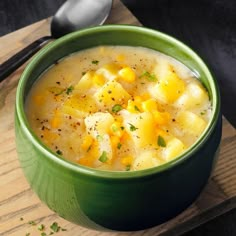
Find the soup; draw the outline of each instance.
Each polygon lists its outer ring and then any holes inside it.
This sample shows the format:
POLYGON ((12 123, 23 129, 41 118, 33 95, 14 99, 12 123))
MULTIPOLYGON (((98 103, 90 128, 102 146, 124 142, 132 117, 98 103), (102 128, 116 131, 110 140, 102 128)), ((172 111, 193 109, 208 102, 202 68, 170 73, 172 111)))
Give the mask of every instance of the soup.
POLYGON ((56 63, 44 73, 40 77, 33 86, 27 98, 25 107, 27 116, 31 127, 44 144, 56 153, 73 162, 86 166, 98 169, 117 171, 129 171, 145 169, 161 165, 172 160, 180 155, 193 145, 205 130, 211 116, 211 103, 207 91, 190 69, 174 59, 154 50, 140 47, 120 46, 99 46, 73 54, 56 63))

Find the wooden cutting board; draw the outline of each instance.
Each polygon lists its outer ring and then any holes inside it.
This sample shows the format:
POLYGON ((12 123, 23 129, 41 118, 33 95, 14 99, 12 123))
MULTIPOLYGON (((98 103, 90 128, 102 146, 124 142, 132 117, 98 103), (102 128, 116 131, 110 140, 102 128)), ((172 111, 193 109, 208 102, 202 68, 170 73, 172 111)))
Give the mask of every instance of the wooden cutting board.
MULTIPOLYGON (((41 224, 45 225, 45 231, 48 235, 50 231, 50 226, 53 222, 57 222, 60 226, 66 229, 66 231, 60 231, 55 235, 70 235, 77 236, 82 235, 93 236, 91 235, 103 236, 128 235, 126 236, 178 235, 191 229, 235 207, 236 203, 236 132, 226 119, 223 119, 223 135, 219 160, 208 184, 196 202, 181 214, 175 218, 161 225, 146 230, 134 232, 100 232, 87 229, 71 223, 59 217, 45 206, 32 191, 27 183, 19 164, 16 152, 14 130, 14 108, 16 87, 20 76, 25 66, 24 65, 7 79, 0 84, 0 236, 13 235, 17 236, 29 234, 35 236, 42 234, 37 227, 41 224), (36 225, 29 224, 29 221, 34 221, 36 225)), ((16 52, 38 38, 49 34, 49 29, 50 19, 46 19, 42 21, 19 30, 0 38, 0 64, 16 52)), ((119 0, 115 0, 113 6, 111 14, 106 24, 112 23, 141 25, 138 21, 119 0)))

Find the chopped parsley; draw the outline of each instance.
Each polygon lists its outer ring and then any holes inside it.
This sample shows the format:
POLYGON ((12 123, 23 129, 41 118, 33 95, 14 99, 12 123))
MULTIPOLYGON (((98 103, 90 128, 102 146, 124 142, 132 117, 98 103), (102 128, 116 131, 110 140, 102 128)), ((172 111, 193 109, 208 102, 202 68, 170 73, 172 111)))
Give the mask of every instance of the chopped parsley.
POLYGON ((25 236, 30 236, 30 233, 26 233, 25 236))
POLYGON ((140 76, 140 78, 145 77, 148 81, 152 82, 156 82, 157 80, 157 76, 156 78, 155 74, 151 74, 150 72, 146 71, 140 76))
POLYGON ((134 124, 129 123, 130 127, 130 131, 134 131, 138 129, 138 128, 133 125, 134 124))
POLYGON ((74 87, 72 85, 66 89, 66 94, 68 95, 73 91, 74 87))
POLYGON ((131 165, 127 165, 126 167, 126 171, 130 171, 131 167, 131 165))
POLYGON ((157 141, 158 146, 162 147, 166 147, 166 143, 163 137, 159 135, 157 141))
POLYGON ((102 141, 103 139, 104 138, 100 135, 97 135, 96 138, 98 141, 102 141))
POLYGON ((60 232, 58 231, 62 228, 57 224, 59 223, 55 222, 49 227, 51 228, 53 232, 60 232))
POLYGON ((48 91, 52 93, 56 96, 60 95, 66 90, 60 87, 52 86, 54 87, 50 87, 49 86, 48 91))
POLYGON ((99 158, 99 162, 100 161, 103 163, 105 163, 108 159, 106 150, 105 152, 104 150, 99 158))
POLYGON ((134 108, 135 110, 140 112, 140 110, 135 104, 134 108))
POLYGON ((92 144, 88 147, 87 152, 89 152, 91 150, 92 146, 92 144))
POLYGON ((94 60, 93 59, 92 64, 98 65, 99 61, 98 60, 94 60))
POLYGON ((35 221, 29 221, 28 224, 33 225, 33 226, 37 224, 36 223, 35 221))
POLYGON ((120 143, 119 144, 118 142, 117 147, 119 150, 122 146, 122 144, 120 143))
POLYGON ((46 227, 42 224, 41 223, 38 227, 39 232, 40 231, 43 231, 45 228, 46 227))
POLYGON ((42 231, 41 236, 46 236, 47 235, 44 231, 43 233, 42 231))
POLYGON ((119 104, 117 104, 112 107, 112 112, 115 113, 120 112, 118 111, 122 110, 122 106, 119 104))
POLYGON ((117 132, 119 129, 116 124, 112 124, 111 126, 111 130, 114 132, 117 132))
POLYGON ((206 113, 206 111, 202 111, 201 113, 200 111, 200 115, 205 115, 206 113))

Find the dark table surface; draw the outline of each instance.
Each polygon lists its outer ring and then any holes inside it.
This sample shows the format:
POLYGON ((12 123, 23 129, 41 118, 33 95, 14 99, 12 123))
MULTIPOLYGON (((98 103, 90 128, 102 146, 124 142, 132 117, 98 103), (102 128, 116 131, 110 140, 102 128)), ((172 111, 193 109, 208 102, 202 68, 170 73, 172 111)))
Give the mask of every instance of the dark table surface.
MULTIPOLYGON (((215 1, 207 0, 200 0, 196 1, 184 0, 122 0, 122 1, 140 21, 144 26, 156 29, 169 34, 179 39, 194 49, 205 61, 219 82, 222 98, 222 110, 224 115, 231 123, 236 128, 236 107, 235 103, 236 99, 236 0, 219 0, 215 1)), ((54 14, 58 8, 65 0, 0 0, 0 36, 2 36, 54 14)), ((227 213, 185 234, 185 236, 236 236, 236 208, 227 213)))

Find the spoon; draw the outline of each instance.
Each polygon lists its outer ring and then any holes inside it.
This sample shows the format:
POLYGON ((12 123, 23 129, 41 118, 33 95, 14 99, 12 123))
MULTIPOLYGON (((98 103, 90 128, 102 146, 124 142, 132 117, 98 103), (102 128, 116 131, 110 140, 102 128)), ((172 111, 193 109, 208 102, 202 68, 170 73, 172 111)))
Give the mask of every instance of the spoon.
POLYGON ((2 81, 25 62, 51 40, 56 39, 64 35, 77 30, 84 28, 103 24, 107 18, 110 12, 112 4, 112 0, 67 0, 59 9, 56 13, 51 22, 51 35, 40 38, 35 41, 0 65, 0 82, 2 81))

